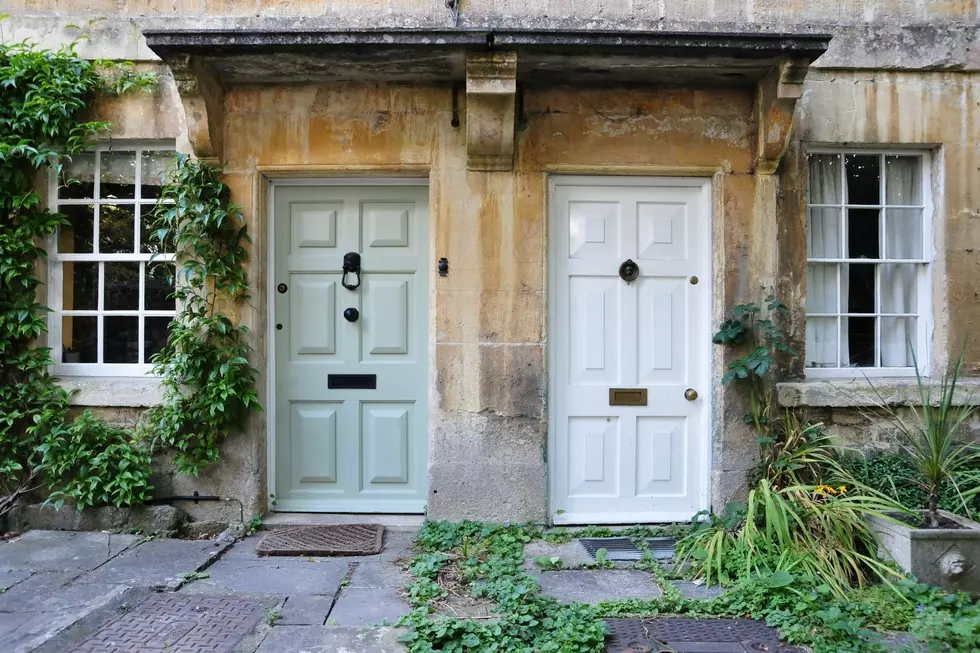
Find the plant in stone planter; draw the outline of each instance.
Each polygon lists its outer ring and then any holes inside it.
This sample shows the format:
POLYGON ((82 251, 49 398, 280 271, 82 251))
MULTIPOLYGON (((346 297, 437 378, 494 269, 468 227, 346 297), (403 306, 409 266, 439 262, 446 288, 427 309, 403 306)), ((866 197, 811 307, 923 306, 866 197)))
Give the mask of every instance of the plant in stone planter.
POLYGON ((893 428, 900 448, 915 473, 901 482, 919 485, 926 495, 926 506, 920 515, 900 516, 899 523, 872 517, 872 522, 883 546, 901 566, 921 580, 951 589, 961 589, 980 594, 980 524, 939 509, 943 486, 952 486, 964 514, 970 515, 970 502, 980 491, 980 445, 963 437, 964 426, 977 414, 977 406, 960 404, 956 391, 963 366, 962 352, 957 360, 947 368, 935 384, 927 382, 917 373, 918 405, 903 410, 890 404, 873 385, 879 409, 893 428))

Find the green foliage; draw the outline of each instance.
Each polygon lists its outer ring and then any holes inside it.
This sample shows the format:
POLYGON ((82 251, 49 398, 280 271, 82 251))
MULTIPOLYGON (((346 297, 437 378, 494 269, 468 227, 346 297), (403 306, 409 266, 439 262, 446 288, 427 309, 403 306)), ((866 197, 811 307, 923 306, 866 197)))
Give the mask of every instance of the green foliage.
POLYGON ((916 473, 907 479, 925 492, 925 515, 932 527, 939 527, 938 511, 944 485, 952 487, 960 509, 967 517, 971 515, 970 504, 973 498, 980 495, 980 444, 960 438, 962 428, 977 413, 978 407, 971 405, 957 406, 956 386, 962 372, 963 356, 962 351, 957 360, 944 371, 937 386, 938 396, 933 392, 933 386, 922 378, 914 357, 919 405, 907 408, 912 417, 908 419, 876 389, 878 407, 883 411, 898 437, 898 444, 916 473))
POLYGON ((58 508, 67 498, 79 508, 102 505, 126 506, 144 502, 149 497, 150 455, 145 448, 134 446, 131 435, 126 430, 111 426, 93 416, 87 409, 72 422, 55 425, 38 449, 42 465, 47 472, 50 487, 53 491, 49 498, 58 508))
POLYGON ((174 243, 180 264, 176 274, 175 296, 181 309, 171 325, 166 346, 153 357, 154 371, 163 378, 164 402, 147 412, 142 429, 156 446, 163 444, 176 450, 174 461, 179 473, 197 475, 202 468, 220 457, 220 442, 239 429, 251 410, 260 410, 255 389, 257 370, 249 364, 251 348, 247 340, 248 328, 234 323, 234 316, 221 311, 222 304, 236 308, 249 297, 248 280, 244 268, 248 255, 246 247, 250 240, 238 205, 228 202, 229 188, 219 180, 220 169, 180 155, 153 211, 152 238, 161 244, 174 243))
POLYGON ((602 651, 606 629, 592 607, 578 604, 564 606, 547 597, 540 596, 538 584, 523 569, 523 546, 539 534, 536 529, 520 526, 427 522, 420 531, 414 544, 420 553, 412 561, 411 568, 415 581, 409 588, 409 596, 418 607, 398 623, 411 629, 402 639, 413 653, 431 653, 435 651, 472 651, 510 653, 598 653, 602 651), (440 583, 449 578, 455 579, 475 597, 491 599, 500 618, 493 621, 464 620, 432 615, 433 608, 447 593, 440 583))
POLYGON ((0 516, 9 510, 19 497, 45 485, 58 491, 56 501, 71 499, 82 505, 103 504, 124 505, 141 500, 148 487, 147 456, 137 443, 87 414, 71 425, 69 397, 49 375, 50 349, 35 345, 46 332, 46 308, 37 301, 41 282, 36 273, 46 254, 41 244, 65 222, 64 216, 45 210, 36 185, 47 167, 61 173, 64 162, 91 144, 94 138, 108 130, 108 123, 78 119, 96 95, 150 87, 154 77, 134 72, 131 66, 78 58, 74 42, 57 51, 43 49, 30 42, 0 43, 0 516), (90 456, 89 460, 72 460, 74 454, 90 456))
MULTIPOLYGON (((923 487, 924 483, 909 458, 905 454, 881 453, 869 457, 853 456, 845 458, 842 463, 857 482, 888 496, 907 508, 914 510, 925 509, 927 496, 923 487)), ((980 514, 980 495, 975 494, 968 501, 968 511, 964 510, 960 492, 971 493, 980 485, 980 481, 972 482, 968 479, 961 479, 958 486, 948 479, 940 485, 939 508, 965 516, 980 514)))

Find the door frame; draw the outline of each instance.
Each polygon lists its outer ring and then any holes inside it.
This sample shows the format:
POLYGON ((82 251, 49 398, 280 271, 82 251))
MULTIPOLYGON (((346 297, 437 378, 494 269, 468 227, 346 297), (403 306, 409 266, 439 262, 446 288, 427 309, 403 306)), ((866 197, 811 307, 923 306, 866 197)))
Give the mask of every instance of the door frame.
MULTIPOLYGON (((701 316, 709 325, 714 321, 713 293, 715 286, 715 225, 714 170, 696 169, 689 175, 678 176, 679 170, 670 170, 675 176, 663 176, 630 170, 610 172, 577 170, 569 174, 556 173, 548 175, 546 204, 547 220, 547 304, 548 393, 548 519, 549 523, 574 525, 586 523, 557 513, 557 475, 554 468, 557 460, 557 373, 557 353, 552 336, 561 325, 555 325, 558 284, 557 243, 558 229, 563 228, 555 199, 557 186, 595 186, 674 187, 700 188, 704 205, 702 219, 707 220, 705 232, 709 235, 709 242, 701 246, 701 253, 708 265, 708 273, 702 283, 706 284, 701 316)), ((697 382, 704 390, 704 418, 702 426, 701 487, 698 497, 698 510, 710 510, 713 419, 715 392, 711 383, 715 358, 713 354, 710 336, 704 341, 705 363, 697 382)), ((636 523, 627 516, 620 519, 618 513, 610 513, 610 519, 588 519, 589 523, 624 524, 636 523)), ((695 515, 663 513, 663 522, 688 521, 695 515)))
MULTIPOLYGON (((434 250, 435 215, 429 171, 409 167, 404 170, 404 176, 389 176, 403 171, 397 170, 384 170, 385 176, 372 176, 379 172, 369 168, 363 171, 344 168, 338 172, 347 176, 329 176, 332 168, 325 168, 321 176, 309 177, 311 171, 300 168, 284 170, 278 166, 266 171, 260 170, 258 191, 265 194, 264 200, 256 201, 257 213, 264 211, 266 232, 264 288, 266 288, 265 307, 266 313, 265 348, 266 397, 265 401, 266 489, 265 505, 268 512, 277 512, 275 493, 276 488, 277 396, 277 367, 275 337, 275 295, 276 233, 275 192, 277 187, 318 186, 366 186, 423 186, 428 188, 428 220, 426 227, 425 259, 429 260, 434 250)), ((432 425, 432 394, 431 371, 434 365, 434 320, 428 319, 426 327, 426 350, 418 364, 424 364, 427 388, 424 412, 427 424, 432 425)), ((430 265, 427 270, 426 314, 430 316, 434 313, 434 270, 430 265)), ((429 427, 423 439, 425 459, 429 458, 429 427)), ((427 494, 428 472, 422 480, 427 494)), ((371 510, 365 512, 356 514, 371 514, 371 510)))

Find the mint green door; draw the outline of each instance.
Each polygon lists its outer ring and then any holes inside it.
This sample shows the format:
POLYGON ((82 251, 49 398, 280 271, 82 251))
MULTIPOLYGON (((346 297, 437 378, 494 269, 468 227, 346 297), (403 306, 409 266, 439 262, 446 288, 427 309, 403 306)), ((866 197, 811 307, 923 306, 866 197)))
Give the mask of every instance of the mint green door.
POLYGON ((275 480, 276 510, 290 511, 422 513, 426 499, 428 360, 427 336, 428 290, 428 187, 416 184, 342 185, 274 185, 275 254, 273 278, 276 370, 275 433, 275 480), (343 273, 344 256, 360 255, 361 274, 343 273))

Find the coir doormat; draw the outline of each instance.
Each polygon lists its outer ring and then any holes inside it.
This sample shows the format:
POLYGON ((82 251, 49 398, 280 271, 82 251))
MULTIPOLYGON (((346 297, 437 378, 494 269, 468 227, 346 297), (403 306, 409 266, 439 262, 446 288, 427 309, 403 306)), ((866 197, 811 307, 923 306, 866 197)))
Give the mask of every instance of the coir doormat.
POLYGON ((279 556, 353 556, 378 554, 382 549, 384 526, 375 524, 346 524, 340 525, 287 527, 274 529, 261 539, 256 548, 258 555, 279 556))

